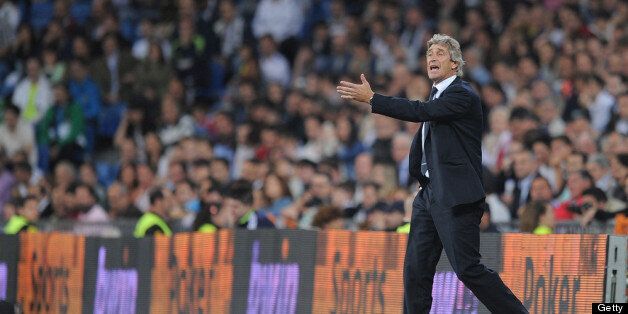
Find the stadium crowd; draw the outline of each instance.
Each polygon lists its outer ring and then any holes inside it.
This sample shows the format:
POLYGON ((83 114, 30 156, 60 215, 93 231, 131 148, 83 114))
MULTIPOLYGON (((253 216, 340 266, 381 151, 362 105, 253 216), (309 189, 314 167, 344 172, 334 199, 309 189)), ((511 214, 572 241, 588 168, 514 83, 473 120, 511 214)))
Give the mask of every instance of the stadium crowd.
MULTIPOLYGON (((516 222, 522 232, 551 233, 555 222, 576 220, 583 226, 617 221, 617 232, 628 232, 625 221, 628 184, 628 3, 617 0, 593 1, 561 0, 529 1, 467 0, 425 1, 397 0, 344 1, 340 0, 92 0, 0 1, 0 93, 3 98, 0 131, 0 206, 5 221, 17 216, 31 224, 37 219, 103 222, 125 218, 136 219, 148 212, 188 230, 211 231, 222 228, 346 228, 356 230, 402 230, 409 219, 417 182, 408 175, 408 155, 412 138, 420 125, 371 114, 369 107, 341 100, 334 87, 341 79, 355 81, 364 72, 378 92, 420 100, 427 99, 431 85, 425 74, 425 44, 434 33, 447 33, 460 41, 465 59, 464 76, 482 96, 485 126, 483 158, 487 208, 481 228, 497 232, 493 223, 516 222)), ((140 235, 169 230, 168 226, 153 228, 148 223, 140 235)))

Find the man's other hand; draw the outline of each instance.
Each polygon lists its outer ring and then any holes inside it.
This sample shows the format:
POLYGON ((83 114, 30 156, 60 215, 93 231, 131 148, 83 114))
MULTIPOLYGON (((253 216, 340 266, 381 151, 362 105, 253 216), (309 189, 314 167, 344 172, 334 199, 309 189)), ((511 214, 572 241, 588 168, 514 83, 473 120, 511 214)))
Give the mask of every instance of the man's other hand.
POLYGON ((345 81, 341 81, 339 86, 337 86, 337 90, 343 99, 349 99, 365 103, 369 103, 374 94, 371 88, 369 83, 366 79, 364 74, 361 74, 360 76, 362 84, 357 84, 345 81))

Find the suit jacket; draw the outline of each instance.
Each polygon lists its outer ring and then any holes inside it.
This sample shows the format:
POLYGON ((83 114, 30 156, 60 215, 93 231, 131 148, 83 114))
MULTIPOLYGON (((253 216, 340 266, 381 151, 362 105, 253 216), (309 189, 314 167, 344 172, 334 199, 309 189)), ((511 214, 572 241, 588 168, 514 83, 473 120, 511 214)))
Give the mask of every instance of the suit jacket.
POLYGON ((481 142, 483 123, 481 103, 478 95, 469 84, 458 77, 441 93, 439 98, 427 102, 415 101, 375 94, 371 102, 372 112, 384 115, 405 121, 430 123, 430 136, 425 145, 426 160, 428 164, 429 179, 422 175, 420 169, 421 158, 423 153, 421 142, 422 138, 420 127, 413 140, 410 153, 409 173, 424 186, 429 181, 432 187, 436 202, 440 205, 446 207, 453 207, 457 205, 473 203, 483 200, 485 196, 482 179, 481 154, 481 142))
MULTIPOLYGON (((130 99, 130 95, 132 91, 132 86, 130 86, 126 83, 122 81, 126 74, 131 73, 135 66, 135 61, 129 53, 125 52, 119 51, 118 60, 118 77, 120 86, 119 93, 120 99, 126 100, 130 99)), ((104 56, 95 60, 91 65, 90 71, 92 75, 92 79, 97 83, 100 88, 102 94, 104 95, 108 94, 111 88, 112 81, 111 80, 111 73, 107 65, 107 60, 104 56)))

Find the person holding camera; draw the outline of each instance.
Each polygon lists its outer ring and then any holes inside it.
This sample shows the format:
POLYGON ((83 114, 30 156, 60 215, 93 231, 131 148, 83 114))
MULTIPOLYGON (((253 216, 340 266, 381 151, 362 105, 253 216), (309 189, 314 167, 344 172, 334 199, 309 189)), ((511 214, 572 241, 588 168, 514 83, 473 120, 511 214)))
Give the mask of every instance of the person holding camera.
POLYGON ((582 205, 575 208, 578 211, 582 213, 582 214, 579 220, 582 227, 588 226, 593 222, 605 223, 615 217, 616 213, 612 213, 607 211, 606 207, 608 199, 604 191, 597 187, 593 187, 584 191, 582 197, 582 205))

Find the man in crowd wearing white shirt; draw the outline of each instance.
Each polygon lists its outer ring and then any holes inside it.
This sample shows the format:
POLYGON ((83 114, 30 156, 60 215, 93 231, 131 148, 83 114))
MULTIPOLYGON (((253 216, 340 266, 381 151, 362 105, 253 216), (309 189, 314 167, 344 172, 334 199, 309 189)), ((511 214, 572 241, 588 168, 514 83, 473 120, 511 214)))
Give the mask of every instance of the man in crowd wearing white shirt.
POLYGON ((14 105, 10 104, 5 106, 2 124, 0 124, 0 145, 5 151, 9 158, 19 151, 23 151, 27 153, 29 157, 29 163, 32 165, 36 165, 36 153, 34 132, 33 127, 29 125, 24 121, 19 119, 20 115, 20 109, 14 105))
POLYGON ((52 104, 53 100, 52 88, 46 76, 41 73, 41 68, 40 61, 34 57, 30 57, 26 63, 26 77, 20 81, 15 90, 12 99, 13 104, 21 109, 21 118, 32 125, 38 122, 52 104))

